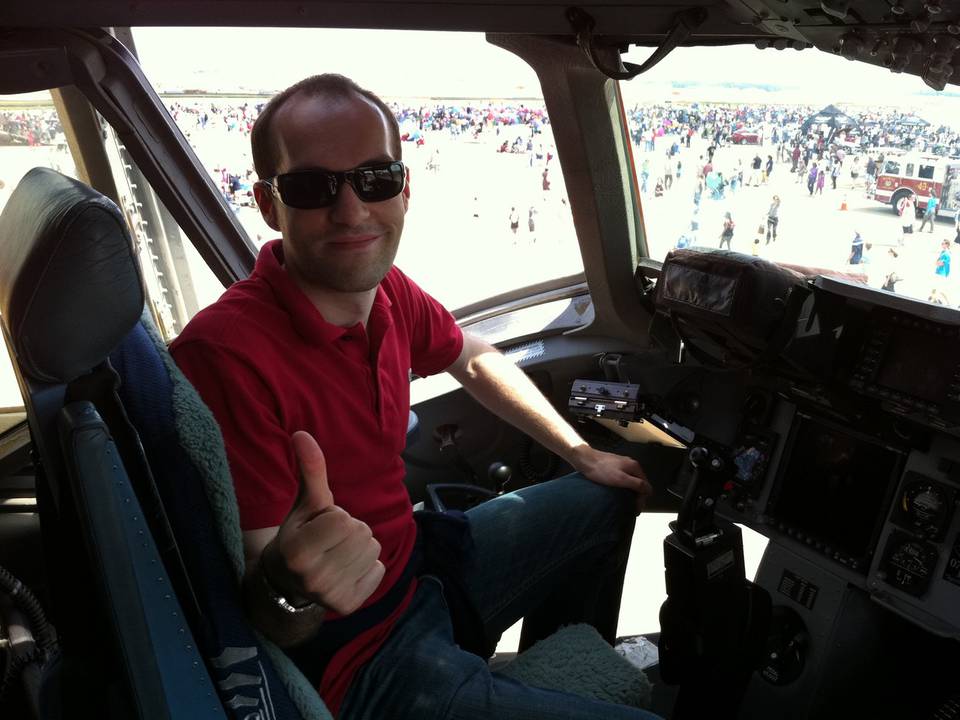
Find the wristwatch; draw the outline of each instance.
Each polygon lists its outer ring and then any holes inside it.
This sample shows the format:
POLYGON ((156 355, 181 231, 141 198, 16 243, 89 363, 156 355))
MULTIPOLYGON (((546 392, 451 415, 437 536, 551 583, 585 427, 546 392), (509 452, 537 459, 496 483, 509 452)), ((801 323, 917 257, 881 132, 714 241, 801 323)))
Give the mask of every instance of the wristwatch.
POLYGON ((281 593, 277 591, 268 578, 261 559, 259 563, 259 574, 269 597, 276 605, 288 614, 299 615, 318 609, 323 607, 315 602, 310 601, 302 605, 295 605, 285 598, 281 593))

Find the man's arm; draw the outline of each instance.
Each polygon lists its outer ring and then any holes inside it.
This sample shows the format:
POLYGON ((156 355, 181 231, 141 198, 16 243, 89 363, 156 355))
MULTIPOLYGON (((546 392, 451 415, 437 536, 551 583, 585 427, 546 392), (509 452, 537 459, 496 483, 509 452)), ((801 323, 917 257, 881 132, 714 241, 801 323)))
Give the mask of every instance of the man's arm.
POLYGON ((245 573, 243 584, 243 595, 249 617, 255 626, 281 647, 289 647, 304 641, 317 632, 328 608, 342 615, 353 613, 378 588, 386 570, 379 558, 381 547, 367 524, 350 516, 345 510, 336 506, 328 482, 324 457, 314 438, 304 431, 293 434, 293 443, 300 469, 300 491, 288 515, 279 527, 244 532, 245 573), (290 612, 282 608, 274 597, 279 594, 292 606, 313 605, 299 612, 290 612))
POLYGON ((631 458, 592 449, 549 402, 523 371, 491 345, 465 332, 461 356, 447 369, 474 398, 495 414, 504 419, 565 460, 591 480, 606 485, 633 489, 642 501, 652 490, 639 463, 631 458))

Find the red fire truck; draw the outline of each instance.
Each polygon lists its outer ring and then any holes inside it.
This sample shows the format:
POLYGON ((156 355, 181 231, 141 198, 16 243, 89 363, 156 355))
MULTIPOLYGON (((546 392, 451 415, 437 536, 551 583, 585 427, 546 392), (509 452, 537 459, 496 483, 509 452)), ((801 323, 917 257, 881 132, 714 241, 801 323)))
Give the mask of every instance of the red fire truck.
POLYGON ((941 199, 937 210, 938 214, 955 211, 960 199, 960 160, 922 154, 909 153, 886 159, 874 185, 869 192, 872 198, 877 201, 890 204, 896 213, 901 199, 912 192, 915 197, 918 214, 925 209, 932 192, 941 199))

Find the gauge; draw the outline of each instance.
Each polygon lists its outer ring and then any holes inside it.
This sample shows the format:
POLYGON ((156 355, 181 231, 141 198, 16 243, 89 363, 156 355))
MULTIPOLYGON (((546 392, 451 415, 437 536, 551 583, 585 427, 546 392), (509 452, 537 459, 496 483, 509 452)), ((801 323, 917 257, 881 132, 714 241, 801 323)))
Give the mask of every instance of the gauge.
POLYGON ((809 635, 801 618, 797 612, 784 606, 773 606, 767 632, 764 663, 760 669, 760 677, 774 685, 786 685, 796 680, 802 673, 808 655, 809 635))
POLYGON ((896 532, 890 535, 885 551, 879 577, 887 583, 905 592, 918 596, 922 595, 928 586, 939 556, 935 547, 925 541, 915 539, 905 534, 896 532))
POLYGON ((952 493, 939 483, 919 475, 914 476, 919 479, 907 483, 901 495, 899 506, 899 524, 932 539, 941 539, 952 512, 952 493))

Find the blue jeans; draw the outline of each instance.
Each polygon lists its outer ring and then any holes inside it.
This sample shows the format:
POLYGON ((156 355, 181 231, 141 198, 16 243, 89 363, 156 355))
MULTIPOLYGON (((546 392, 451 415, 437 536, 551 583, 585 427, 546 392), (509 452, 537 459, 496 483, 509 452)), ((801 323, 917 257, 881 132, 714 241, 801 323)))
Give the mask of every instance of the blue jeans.
MULTIPOLYGON (((497 638, 520 618, 525 617, 521 649, 552 631, 557 625, 580 621, 593 615, 616 618, 621 583, 634 522, 635 495, 628 491, 606 488, 575 474, 498 497, 468 511, 475 547, 474 559, 465 569, 465 582, 489 638, 497 638)), ((601 718, 612 720, 654 720, 659 717, 649 712, 550 690, 529 687, 491 671, 485 659, 460 649, 454 642, 452 625, 441 582, 432 576, 424 576, 411 605, 375 658, 355 677, 339 715, 345 720, 489 720, 583 720, 601 718)), ((600 628, 609 639, 616 628, 600 628)))

